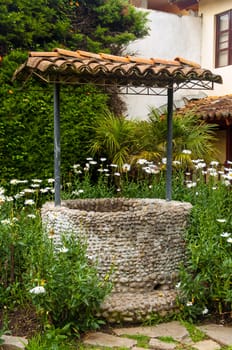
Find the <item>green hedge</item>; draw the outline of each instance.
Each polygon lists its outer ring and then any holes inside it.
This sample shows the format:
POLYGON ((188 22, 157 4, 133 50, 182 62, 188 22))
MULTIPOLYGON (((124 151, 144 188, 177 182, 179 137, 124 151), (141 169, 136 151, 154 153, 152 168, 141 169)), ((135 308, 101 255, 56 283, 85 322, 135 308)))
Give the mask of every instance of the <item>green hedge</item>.
MULTIPOLYGON (((13 51, 10 56, 4 57, 3 63, 0 68, 0 78, 1 82, 0 91, 1 106, 0 113, 0 160, 2 165, 0 175, 1 180, 8 180, 12 178, 32 178, 37 177, 44 178, 53 176, 53 86, 32 80, 24 84, 17 82, 12 83, 11 79, 14 71, 20 63, 25 60, 25 54, 19 51, 13 51)), ((94 132, 91 126, 96 118, 102 115, 107 107, 107 103, 108 97, 90 85, 61 87, 61 145, 62 159, 61 161, 62 173, 66 174, 69 170, 71 165, 77 162, 83 162, 85 158, 89 155, 89 142, 92 137, 94 132)))

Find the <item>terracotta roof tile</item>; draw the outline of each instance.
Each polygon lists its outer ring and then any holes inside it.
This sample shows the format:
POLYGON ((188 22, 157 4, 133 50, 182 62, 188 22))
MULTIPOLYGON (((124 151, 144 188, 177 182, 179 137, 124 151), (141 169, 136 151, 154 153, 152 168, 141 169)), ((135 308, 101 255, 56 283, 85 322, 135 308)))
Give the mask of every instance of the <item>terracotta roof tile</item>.
POLYGON ((180 62, 179 62, 176 60, 168 60, 157 58, 151 58, 151 60, 152 60, 154 64, 160 64, 167 65, 176 66, 180 66, 180 62))
POLYGON ((29 57, 58 57, 59 55, 59 53, 57 52, 43 52, 31 51, 33 52, 29 52, 29 57))
POLYGON ((101 58, 100 54, 90 52, 79 50, 75 51, 82 57, 91 58, 101 59, 101 58))
POLYGON ((14 74, 14 79, 26 80, 33 74, 50 83, 58 81, 62 83, 79 83, 84 81, 96 83, 96 77, 101 79, 101 84, 115 84, 136 86, 157 87, 167 86, 171 83, 179 84, 191 80, 222 83, 221 76, 213 74, 211 71, 203 69, 197 64, 179 57, 174 60, 166 60, 155 58, 149 58, 129 56, 117 56, 104 53, 93 53, 79 50, 73 51, 57 48, 50 52, 30 52, 28 59, 14 74))
POLYGON ((129 63, 130 61, 127 57, 119 56, 112 55, 110 54, 100 53, 100 57, 104 60, 111 60, 117 62, 122 62, 129 63))
POLYGON ((201 66, 197 63, 186 59, 181 57, 177 57, 176 56, 175 61, 181 62, 180 63, 188 65, 196 68, 200 68, 201 66))
POLYGON ((147 64, 151 65, 154 64, 154 60, 152 59, 145 58, 141 57, 129 56, 127 56, 127 60, 128 62, 132 62, 140 64, 147 64))
POLYGON ((71 51, 69 50, 56 48, 56 49, 53 50, 58 54, 59 57, 60 55, 63 56, 73 57, 77 57, 79 58, 83 56, 77 51, 71 51))

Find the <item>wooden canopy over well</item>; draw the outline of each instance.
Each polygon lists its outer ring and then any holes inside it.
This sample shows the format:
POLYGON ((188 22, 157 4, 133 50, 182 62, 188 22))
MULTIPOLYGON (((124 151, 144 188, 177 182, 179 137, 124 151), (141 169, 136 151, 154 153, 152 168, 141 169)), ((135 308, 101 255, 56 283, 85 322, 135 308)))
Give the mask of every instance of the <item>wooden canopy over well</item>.
POLYGON ((82 51, 70 51, 58 48, 51 52, 30 52, 28 59, 15 73, 14 77, 18 79, 25 80, 34 75, 48 83, 77 84, 89 83, 92 82, 98 85, 108 85, 129 86, 137 87, 142 86, 154 88, 162 87, 166 87, 173 83, 181 88, 194 80, 198 87, 209 87, 208 83, 222 83, 221 76, 213 74, 210 70, 201 68, 199 64, 190 61, 182 58, 178 57, 173 60, 165 60, 157 58, 146 58, 130 56, 118 56, 102 53, 98 54, 82 51))
POLYGON ((30 52, 27 61, 16 70, 13 78, 25 81, 34 76, 45 82, 54 84, 54 141, 55 175, 55 205, 60 205, 60 118, 59 97, 60 85, 65 84, 82 84, 91 83, 102 86, 113 87, 118 86, 122 93, 160 95, 164 93, 168 96, 168 124, 167 147, 167 170, 166 193, 166 199, 171 200, 172 145, 172 125, 173 103, 173 92, 178 89, 182 88, 191 89, 212 89, 214 83, 222 83, 222 76, 216 75, 207 69, 203 69, 200 65, 186 59, 178 57, 172 60, 165 60, 158 58, 149 58, 129 56, 116 56, 103 53, 94 53, 77 50, 78 51, 71 51, 57 48, 50 52, 30 52), (159 89, 158 93, 155 89, 159 89))

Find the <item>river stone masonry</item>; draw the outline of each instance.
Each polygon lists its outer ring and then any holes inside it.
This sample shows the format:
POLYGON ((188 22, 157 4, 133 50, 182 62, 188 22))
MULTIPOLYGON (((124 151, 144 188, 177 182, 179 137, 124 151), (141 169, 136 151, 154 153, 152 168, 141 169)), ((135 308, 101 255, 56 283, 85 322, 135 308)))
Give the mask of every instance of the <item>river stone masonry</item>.
POLYGON ((57 245, 59 244, 61 234, 72 232, 79 237, 85 237, 88 245, 87 251, 89 258, 97 261, 99 274, 102 278, 113 268, 113 273, 111 277, 114 283, 113 295, 120 295, 123 304, 123 295, 137 293, 141 297, 141 293, 154 293, 154 291, 165 291, 172 290, 176 282, 179 264, 185 259, 185 246, 184 235, 192 205, 188 203, 173 201, 167 201, 159 199, 136 199, 115 198, 111 199, 86 199, 62 201, 61 206, 55 207, 53 202, 46 203, 42 208, 41 213, 43 222, 49 231, 54 231, 57 245))

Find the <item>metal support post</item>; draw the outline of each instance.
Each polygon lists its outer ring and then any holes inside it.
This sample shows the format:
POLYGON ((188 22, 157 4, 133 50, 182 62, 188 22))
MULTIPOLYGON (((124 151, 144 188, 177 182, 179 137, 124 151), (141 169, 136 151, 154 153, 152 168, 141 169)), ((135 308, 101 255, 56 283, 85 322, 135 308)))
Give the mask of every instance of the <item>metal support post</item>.
POLYGON ((60 206, 61 202, 60 195, 61 182, 60 177, 60 153, 61 155, 60 148, 60 86, 57 82, 54 85, 54 177, 55 181, 54 185, 55 195, 55 206, 60 206))
POLYGON ((167 93, 168 99, 167 104, 167 152, 166 173, 166 199, 167 201, 171 201, 172 197, 172 148, 173 128, 173 85, 169 85, 167 93))

